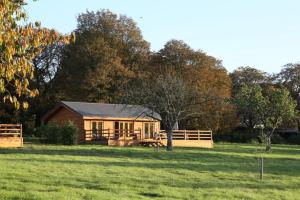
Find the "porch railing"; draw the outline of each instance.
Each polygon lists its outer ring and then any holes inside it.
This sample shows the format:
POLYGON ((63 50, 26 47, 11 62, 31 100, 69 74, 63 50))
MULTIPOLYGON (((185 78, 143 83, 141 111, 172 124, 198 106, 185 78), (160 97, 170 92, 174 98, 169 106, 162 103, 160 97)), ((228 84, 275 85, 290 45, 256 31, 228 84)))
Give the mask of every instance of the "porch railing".
MULTIPOLYGON (((173 140, 212 140, 212 131, 210 130, 173 130, 173 140)), ((165 130, 161 130, 159 134, 157 136, 158 139, 165 139, 167 138, 167 134, 165 130)))
POLYGON ((0 137, 22 137, 22 124, 0 124, 0 137))
POLYGON ((141 131, 140 129, 131 130, 117 129, 103 129, 101 130, 85 130, 86 141, 87 140, 123 140, 121 139, 128 140, 140 140, 142 136, 141 131))
MULTIPOLYGON (((130 130, 116 129, 103 129, 101 130, 85 130, 86 141, 87 140, 138 140, 149 139, 162 140, 167 139, 167 134, 165 130, 162 130, 157 133, 153 134, 153 137, 148 138, 144 138, 141 129, 130 130)), ((212 140, 212 131, 210 130, 173 130, 173 140, 212 140)))

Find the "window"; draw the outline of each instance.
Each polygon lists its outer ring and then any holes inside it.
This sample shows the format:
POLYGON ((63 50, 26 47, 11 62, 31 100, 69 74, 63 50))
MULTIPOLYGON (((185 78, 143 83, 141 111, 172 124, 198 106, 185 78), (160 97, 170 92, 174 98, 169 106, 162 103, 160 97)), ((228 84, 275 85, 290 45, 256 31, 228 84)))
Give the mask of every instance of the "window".
POLYGON ((93 121, 91 122, 91 126, 93 137, 94 138, 98 138, 99 134, 102 134, 103 132, 104 127, 104 123, 101 121, 93 121))
POLYGON ((144 138, 154 138, 154 122, 145 122, 144 125, 144 138))
POLYGON ((131 134, 132 134, 134 130, 134 126, 133 122, 115 122, 115 133, 121 137, 125 137, 124 136, 125 133, 128 138, 131 134))

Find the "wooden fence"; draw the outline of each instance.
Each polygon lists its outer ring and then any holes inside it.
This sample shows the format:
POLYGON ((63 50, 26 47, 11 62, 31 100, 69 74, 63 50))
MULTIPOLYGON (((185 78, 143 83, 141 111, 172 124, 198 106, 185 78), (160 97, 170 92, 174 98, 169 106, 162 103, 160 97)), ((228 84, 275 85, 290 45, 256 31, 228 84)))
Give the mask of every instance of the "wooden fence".
POLYGON ((103 129, 101 130, 85 130, 85 136, 87 141, 94 140, 140 140, 141 138, 141 131, 140 129, 132 130, 114 129, 103 129))
POLYGON ((22 129, 22 124, 0 124, 0 147, 19 147, 23 146, 22 129))
MULTIPOLYGON (((173 130, 173 140, 212 140, 212 131, 210 130, 173 130)), ((167 138, 167 134, 165 130, 161 130, 160 132, 160 136, 158 136, 162 139, 166 139, 167 138)))

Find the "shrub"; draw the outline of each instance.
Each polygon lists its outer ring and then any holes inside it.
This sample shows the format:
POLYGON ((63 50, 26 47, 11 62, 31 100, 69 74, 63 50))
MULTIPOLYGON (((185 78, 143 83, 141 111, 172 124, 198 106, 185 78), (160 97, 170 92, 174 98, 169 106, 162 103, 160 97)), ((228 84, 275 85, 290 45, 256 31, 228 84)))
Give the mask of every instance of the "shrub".
POLYGON ((74 124, 74 123, 69 121, 61 125, 56 123, 50 123, 46 125, 44 125, 40 127, 36 130, 36 135, 40 138, 41 142, 49 144, 59 144, 72 145, 77 144, 78 134, 78 129, 74 124))
POLYGON ((60 129, 59 125, 54 123, 49 123, 51 124, 44 125, 40 127, 36 130, 36 135, 41 138, 40 139, 42 143, 54 144, 58 144, 60 141, 60 129))
POLYGON ((213 135, 213 138, 215 142, 223 142, 240 143, 249 143, 255 140, 256 141, 258 141, 258 133, 250 133, 245 130, 235 130, 234 132, 226 133, 217 133, 213 135))
POLYGON ((287 143, 285 138, 284 138, 279 134, 274 134, 274 135, 271 139, 272 143, 277 144, 286 144, 287 143))
POLYGON ((61 140, 62 144, 69 145, 74 145, 78 144, 78 133, 79 131, 77 126, 75 126, 73 122, 69 121, 68 120, 61 128, 61 140))
POLYGON ((296 134, 298 135, 293 135, 289 137, 288 138, 287 140, 289 144, 295 144, 300 145, 300 134, 296 134))

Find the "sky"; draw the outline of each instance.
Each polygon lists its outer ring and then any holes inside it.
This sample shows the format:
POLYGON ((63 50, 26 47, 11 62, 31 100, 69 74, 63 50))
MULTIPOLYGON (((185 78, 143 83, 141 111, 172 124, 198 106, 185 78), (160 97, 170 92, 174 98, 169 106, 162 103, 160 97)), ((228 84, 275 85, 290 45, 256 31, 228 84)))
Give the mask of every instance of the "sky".
POLYGON ((300 11, 300 0, 40 0, 36 1, 28 0, 28 4, 25 8, 29 16, 29 21, 40 21, 44 27, 53 28, 62 33, 71 33, 77 26, 76 16, 81 13, 103 9, 108 9, 114 13, 127 15, 137 22, 137 26, 141 29, 144 39, 151 43, 151 50, 156 51, 162 48, 166 42, 172 39, 177 39, 182 40, 196 50, 201 50, 212 56, 223 61, 224 67, 231 72, 239 66, 250 66, 271 73, 277 73, 281 70, 282 66, 288 63, 295 63, 300 61, 300 11))

